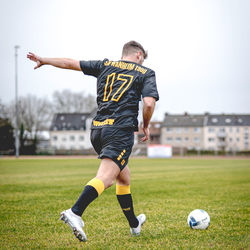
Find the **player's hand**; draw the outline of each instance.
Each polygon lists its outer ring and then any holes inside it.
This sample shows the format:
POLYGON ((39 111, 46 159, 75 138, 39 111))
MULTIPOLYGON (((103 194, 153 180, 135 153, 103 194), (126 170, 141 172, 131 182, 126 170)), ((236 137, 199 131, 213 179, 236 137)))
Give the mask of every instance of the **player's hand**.
POLYGON ((143 132, 145 136, 141 139, 142 142, 146 142, 149 138, 150 135, 149 128, 143 128, 143 132))
POLYGON ((36 69, 42 66, 44 63, 42 62, 42 58, 38 56, 31 52, 30 51, 27 55, 27 59, 28 58, 32 61, 36 62, 38 64, 33 68, 36 69))

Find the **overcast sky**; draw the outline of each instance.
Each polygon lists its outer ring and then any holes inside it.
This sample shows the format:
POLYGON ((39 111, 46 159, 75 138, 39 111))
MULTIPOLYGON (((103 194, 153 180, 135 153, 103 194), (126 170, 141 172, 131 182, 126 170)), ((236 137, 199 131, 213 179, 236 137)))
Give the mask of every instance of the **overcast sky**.
POLYGON ((90 0, 0 0, 0 29, 1 33, 0 46, 0 98, 2 102, 6 103, 15 98, 15 80, 14 45, 20 45, 18 56, 19 95, 24 96, 28 94, 51 98, 52 94, 55 90, 70 89, 75 92, 84 91, 95 95, 96 91, 95 78, 84 75, 80 72, 58 69, 48 66, 33 71, 34 64, 26 58, 26 53, 30 51, 46 57, 68 57, 81 60, 101 59, 108 58, 112 60, 120 60, 121 50, 124 43, 131 40, 139 41, 149 52, 149 57, 143 64, 155 70, 160 98, 155 118, 161 119, 163 113, 182 113, 186 111, 190 113, 202 113, 207 111, 213 113, 250 113, 250 0, 180 0, 150 1, 128 0, 124 1, 114 0, 90 0))

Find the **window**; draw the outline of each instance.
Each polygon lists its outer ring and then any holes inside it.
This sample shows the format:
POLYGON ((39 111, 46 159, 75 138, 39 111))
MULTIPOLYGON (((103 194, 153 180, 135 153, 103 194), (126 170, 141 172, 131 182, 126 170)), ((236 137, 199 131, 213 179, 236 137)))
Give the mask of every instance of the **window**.
POLYGON ((194 129, 195 134, 196 133, 200 133, 200 129, 201 128, 197 127, 195 128, 194 129))
POLYGON ((209 127, 208 130, 209 133, 214 132, 216 130, 212 127, 209 127))
POLYGON ((231 119, 230 118, 226 118, 225 121, 227 123, 231 123, 231 119))
POLYGON ((181 142, 182 140, 182 138, 181 137, 177 137, 176 140, 176 142, 181 142))
POLYGON ((200 138, 198 137, 194 137, 193 141, 194 139, 194 142, 200 142, 200 138))
POLYGON ((57 141, 58 137, 57 136, 53 136, 53 141, 57 141))
POLYGON ((233 128, 231 126, 229 129, 230 132, 233 132, 233 128))
POLYGON ((167 136, 166 141, 170 141, 169 142, 173 140, 173 138, 172 137, 168 137, 167 136))
POLYGON ((159 123, 155 124, 154 128, 155 127, 156 128, 160 128, 161 125, 159 123))
POLYGON ((236 139, 237 142, 240 142, 240 138, 238 136, 236 139))
POLYGON ((218 130, 221 132, 225 132, 225 128, 223 127, 218 130))
POLYGON ((185 140, 186 142, 190 140, 189 139, 188 137, 185 137, 185 140))
POLYGON ((79 141, 84 141, 84 136, 79 136, 79 141))
POLYGON ((71 136, 70 137, 70 141, 74 141, 75 140, 75 136, 73 135, 71 136))
POLYGON ((218 121, 218 119, 216 118, 212 118, 212 123, 217 123, 218 121))
POLYGON ((167 133, 168 132, 172 132, 172 128, 166 128, 167 133))
POLYGON ((230 136, 229 141, 230 142, 234 141, 233 140, 230 136))
POLYGON ((238 133, 240 132, 240 128, 238 126, 236 129, 237 134, 238 133))
POLYGON ((64 137, 63 136, 62 141, 67 141, 67 139, 68 138, 64 137))
POLYGON ((176 128, 176 133, 181 133, 182 129, 183 128, 176 128))
POLYGON ((189 132, 189 128, 185 128, 185 132, 188 133, 189 132))
POLYGON ((208 140, 210 142, 214 142, 215 140, 215 138, 209 137, 208 140))

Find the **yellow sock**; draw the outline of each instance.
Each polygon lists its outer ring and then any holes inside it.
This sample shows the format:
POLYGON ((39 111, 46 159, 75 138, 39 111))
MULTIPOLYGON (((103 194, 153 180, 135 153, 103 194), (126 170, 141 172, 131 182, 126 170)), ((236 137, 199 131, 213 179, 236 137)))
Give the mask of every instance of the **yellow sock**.
POLYGON ((127 219, 129 223, 130 227, 135 228, 138 226, 139 222, 134 213, 132 197, 130 191, 130 185, 124 186, 116 185, 116 195, 119 203, 121 207, 123 212, 127 219))
POLYGON ((130 194, 131 193, 130 190, 130 185, 122 186, 121 186, 117 184, 116 185, 116 193, 117 195, 121 195, 130 194))
POLYGON ((89 181, 86 185, 86 186, 88 185, 94 187, 98 193, 98 197, 104 190, 104 184, 100 179, 94 178, 93 179, 89 181))

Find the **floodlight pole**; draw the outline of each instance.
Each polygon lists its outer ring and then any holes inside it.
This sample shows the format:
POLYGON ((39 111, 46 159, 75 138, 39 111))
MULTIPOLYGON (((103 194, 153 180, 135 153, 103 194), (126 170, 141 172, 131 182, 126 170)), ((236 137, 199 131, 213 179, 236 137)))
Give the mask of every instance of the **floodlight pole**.
POLYGON ((18 126, 19 120, 18 103, 18 59, 18 49, 21 47, 17 45, 13 48, 15 48, 15 95, 16 117, 16 121, 15 136, 15 140, 16 154, 16 158, 20 157, 19 156, 19 143, 18 126))

